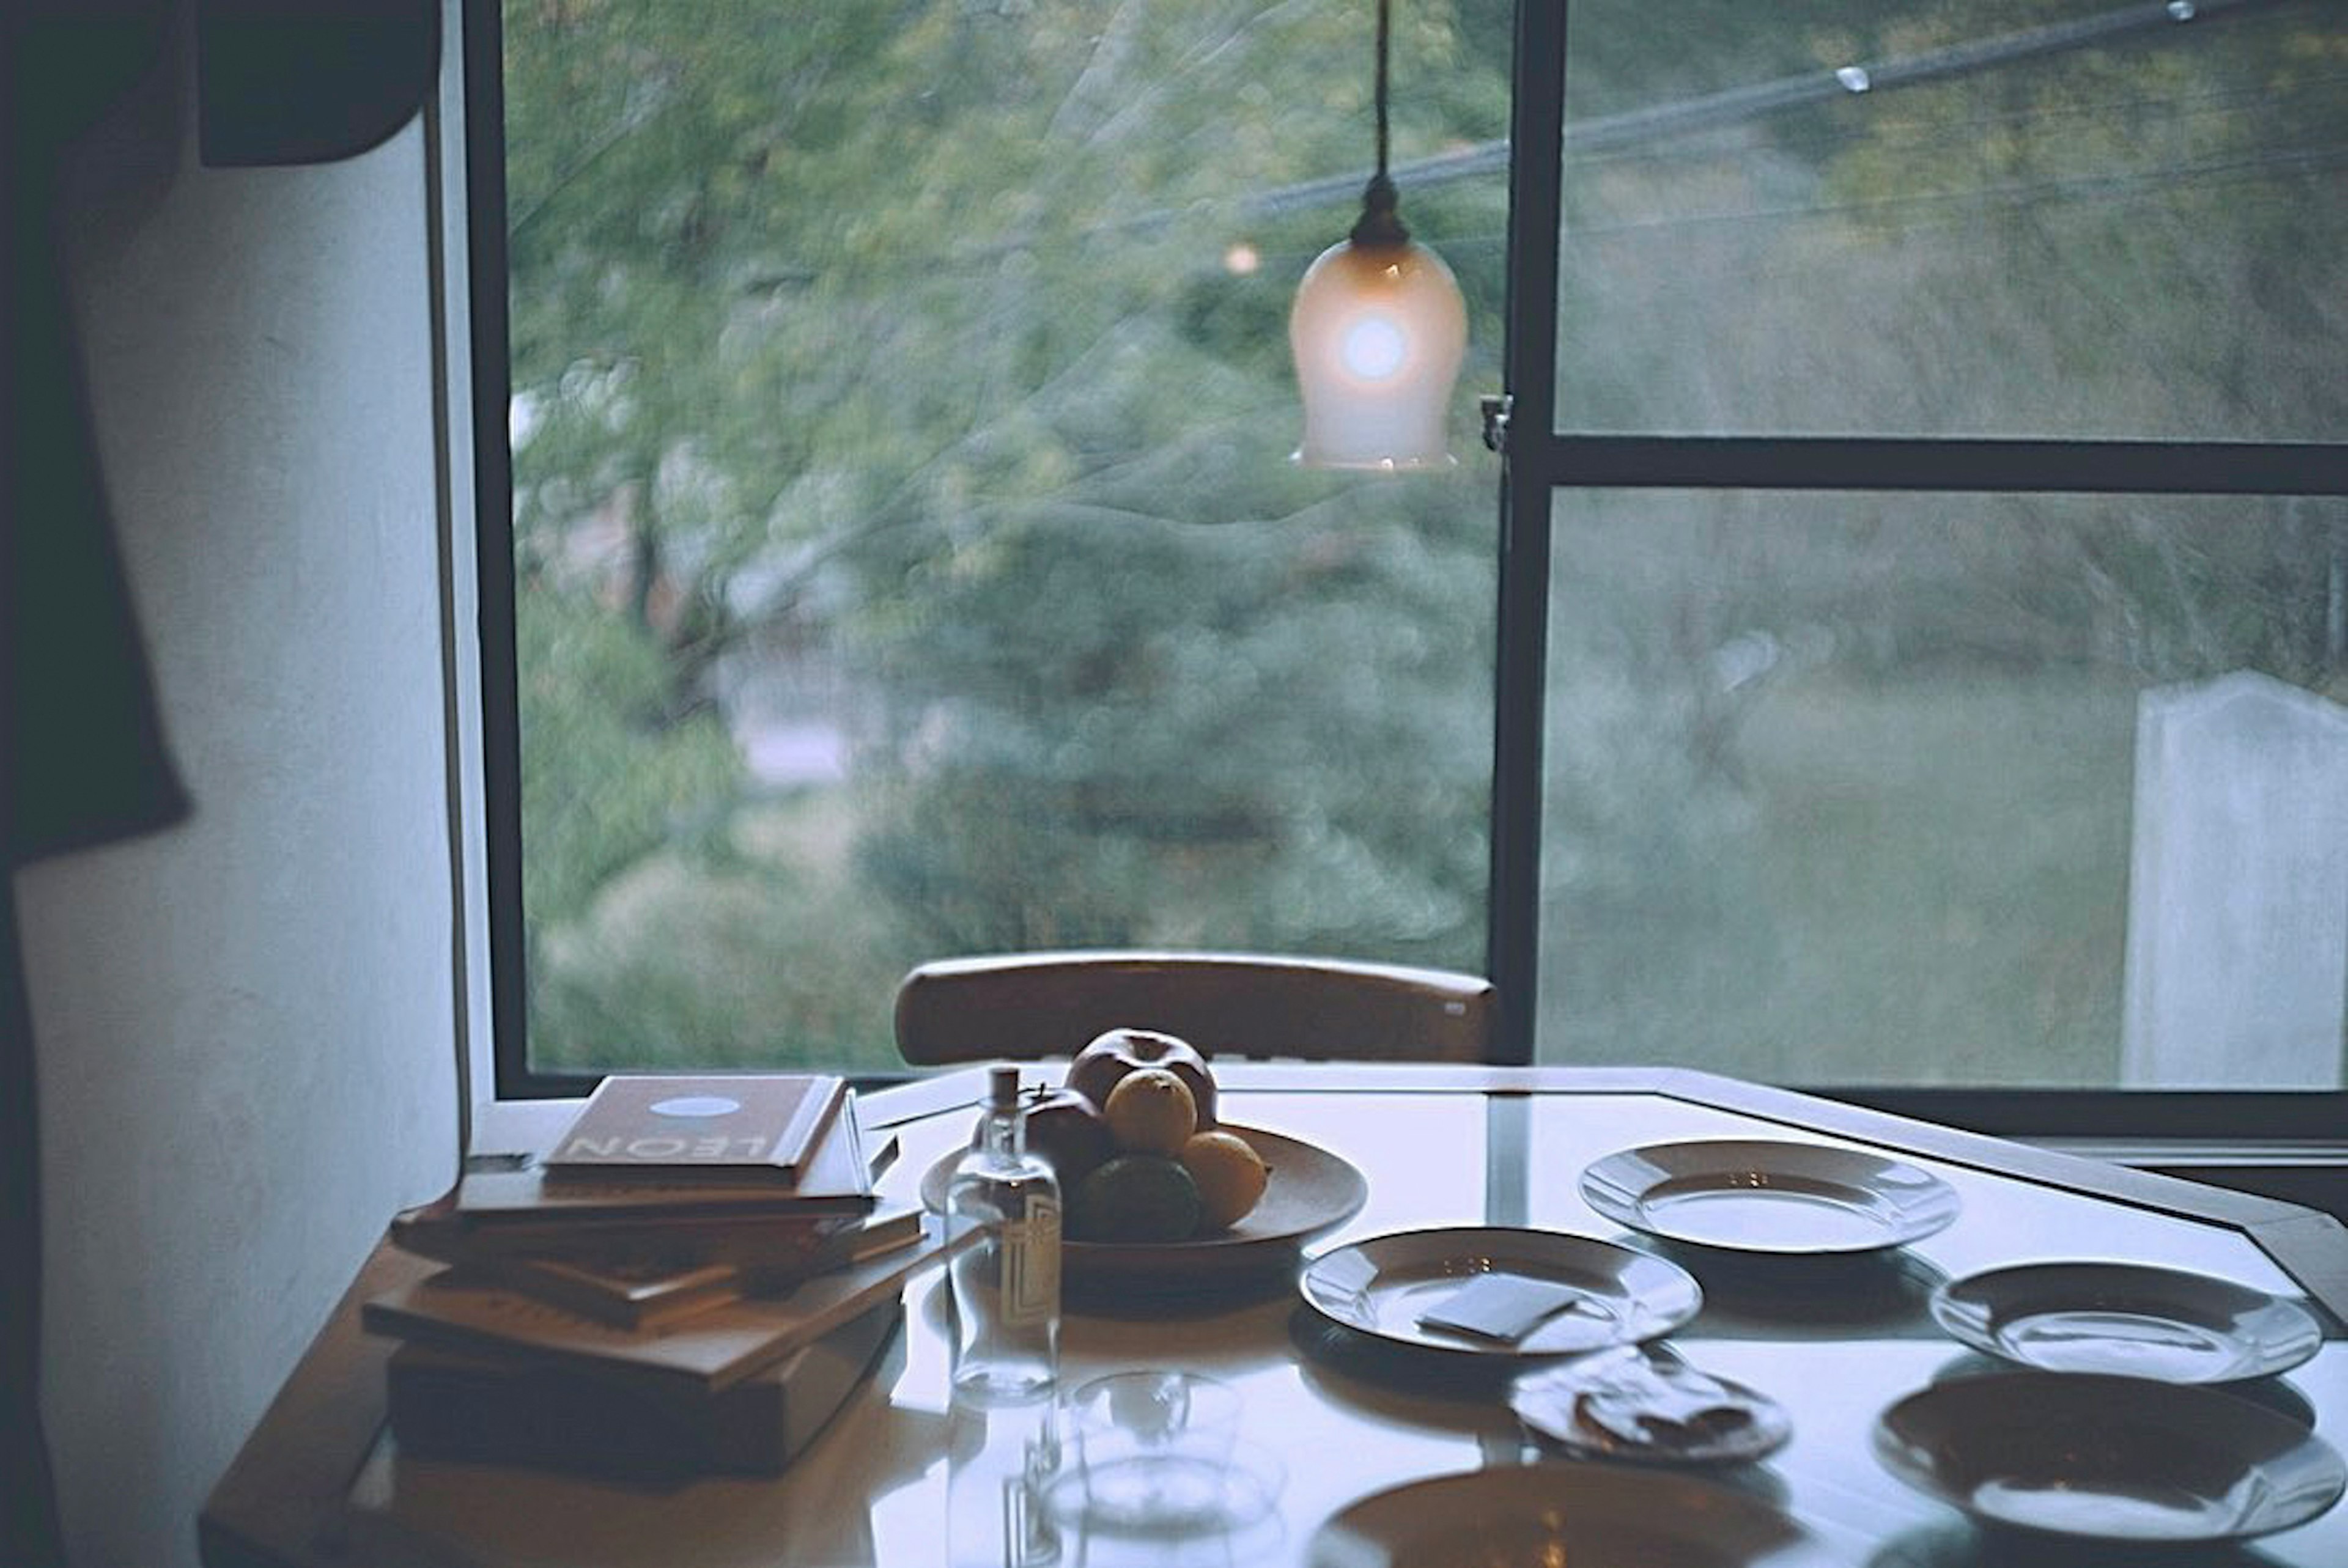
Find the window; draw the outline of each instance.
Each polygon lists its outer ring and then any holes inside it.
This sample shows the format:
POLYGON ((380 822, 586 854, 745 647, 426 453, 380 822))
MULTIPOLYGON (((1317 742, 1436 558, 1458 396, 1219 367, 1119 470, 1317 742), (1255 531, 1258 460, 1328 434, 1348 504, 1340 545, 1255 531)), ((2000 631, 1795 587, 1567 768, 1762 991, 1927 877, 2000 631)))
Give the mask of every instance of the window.
MULTIPOLYGON (((527 1032, 532 1076, 651 1060, 893 1066, 891 988, 920 959, 988 948, 1126 944, 1319 950, 1482 969, 1487 928, 1497 467, 1463 414, 1456 473, 1405 487, 1299 470, 1285 309, 1304 265, 1351 222, 1370 145, 1369 14, 1354 5, 613 4, 505 5, 501 67, 488 69, 491 16, 479 18, 479 78, 502 88, 502 261, 485 281, 511 384, 481 401, 510 412, 510 539, 482 546, 515 579, 483 598, 515 608, 518 842, 505 845, 500 1037, 527 1032)), ((1399 159, 1504 139, 1509 100, 1506 7, 1416 17, 1396 50, 1411 101, 1395 124, 1399 159)), ((1506 168, 1488 159, 1476 173, 1413 193, 1408 216, 1439 235, 1474 303, 1472 386, 1498 383, 1506 168)))
POLYGON ((1393 148, 1405 218, 1458 272, 1472 314, 1451 475, 1375 482, 1295 470, 1284 309, 1303 265, 1350 222, 1369 149, 1369 5, 955 0, 888 6, 515 0, 469 15, 486 578, 499 1081, 516 1092, 627 1063, 893 1065, 887 999, 911 963, 960 951, 1116 944, 1311 949, 1489 971, 1501 984, 1519 1059, 1667 1061, 1890 1100, 1923 1089, 1979 1119, 2145 1124, 2181 1089, 2250 1088, 2261 1130, 2321 1129, 2340 1105, 2348 883, 2339 800, 2348 701, 2348 379, 2336 372, 2348 284, 2348 22, 2322 4, 1531 3, 1397 5, 1393 148), (1504 456, 1482 450, 1475 395, 1507 387, 1504 456), (2250 979, 2285 1009, 2247 1022, 2233 1000, 2250 979), (2210 815, 2250 789, 2253 821, 2210 815))

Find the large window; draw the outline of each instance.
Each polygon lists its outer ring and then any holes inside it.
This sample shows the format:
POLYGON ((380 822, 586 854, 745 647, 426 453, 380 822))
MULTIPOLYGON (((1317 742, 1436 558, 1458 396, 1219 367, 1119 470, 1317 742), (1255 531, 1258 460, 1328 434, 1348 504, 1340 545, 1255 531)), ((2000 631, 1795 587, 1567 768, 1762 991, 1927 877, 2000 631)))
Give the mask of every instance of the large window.
MULTIPOLYGON (((503 262, 491 280, 510 375, 512 538, 484 551, 511 568, 517 691, 519 856, 499 964, 506 1034, 525 1023, 533 1073, 652 1061, 897 1063, 889 1021, 894 981, 922 958, 1003 948, 1130 944, 1334 952, 1482 969, 1487 925, 1498 467, 1463 409, 1456 472, 1404 485, 1300 470, 1285 310, 1303 266, 1351 224, 1371 143, 1371 10, 1355 5, 1181 4, 536 1, 502 7, 503 262)), ((1394 146, 1403 161, 1506 138, 1510 98, 1507 7, 1403 9, 1394 146)), ((1408 216, 1443 243, 1473 302, 1471 387, 1498 384, 1507 195, 1504 161, 1412 195, 1408 216)))
POLYGON ((2266 1131, 2337 1115, 2348 987, 2348 19, 2319 0, 2224 4, 1397 0, 1393 148, 1405 218, 1459 273, 1472 319, 1449 475, 1380 480, 1298 471, 1284 311, 1303 266, 1350 223, 1371 147, 1366 0, 932 0, 896 5, 512 0, 469 27, 476 232, 500 1080, 512 1091, 622 1065, 895 1064, 887 1016, 895 979, 923 958, 1007 948, 1126 944, 1311 950, 1489 971, 1501 982, 1516 1060, 1673 1061, 1806 1086, 1976 1091, 1998 1116, 2066 1091, 2126 1122, 2176 1089, 2251 1088, 2266 1131), (1478 394, 1511 396, 1498 456, 1479 439, 1478 394))

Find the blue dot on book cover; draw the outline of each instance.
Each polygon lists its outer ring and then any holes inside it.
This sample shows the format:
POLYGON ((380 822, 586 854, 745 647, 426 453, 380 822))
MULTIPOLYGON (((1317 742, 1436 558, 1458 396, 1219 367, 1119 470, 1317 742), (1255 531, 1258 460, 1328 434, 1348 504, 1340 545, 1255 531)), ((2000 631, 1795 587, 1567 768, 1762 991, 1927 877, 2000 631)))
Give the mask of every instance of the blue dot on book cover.
POLYGON ((691 1095, 661 1100, 648 1107, 654 1113, 684 1118, 705 1118, 729 1115, 742 1109, 740 1101, 716 1095, 691 1095))

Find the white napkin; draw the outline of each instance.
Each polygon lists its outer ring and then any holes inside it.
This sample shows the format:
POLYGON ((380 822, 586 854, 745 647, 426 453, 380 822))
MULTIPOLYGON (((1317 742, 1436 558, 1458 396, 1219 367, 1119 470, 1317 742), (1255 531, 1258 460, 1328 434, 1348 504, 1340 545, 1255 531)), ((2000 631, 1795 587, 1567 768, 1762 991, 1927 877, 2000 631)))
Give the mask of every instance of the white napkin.
POLYGON ((1560 1283, 1498 1272, 1479 1273, 1418 1317, 1421 1327, 1447 1329, 1498 1342, 1515 1344, 1557 1313, 1587 1300, 1584 1292, 1560 1283))

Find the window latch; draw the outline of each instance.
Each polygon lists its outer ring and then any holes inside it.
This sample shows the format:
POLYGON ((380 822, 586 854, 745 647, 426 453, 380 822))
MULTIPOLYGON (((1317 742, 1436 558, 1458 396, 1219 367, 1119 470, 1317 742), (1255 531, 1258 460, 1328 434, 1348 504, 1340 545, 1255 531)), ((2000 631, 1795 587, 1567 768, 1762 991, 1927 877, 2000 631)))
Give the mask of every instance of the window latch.
POLYGON ((1504 454, 1507 449, 1507 437, 1513 399, 1507 394, 1484 395, 1479 400, 1484 444, 1492 452, 1504 454))

